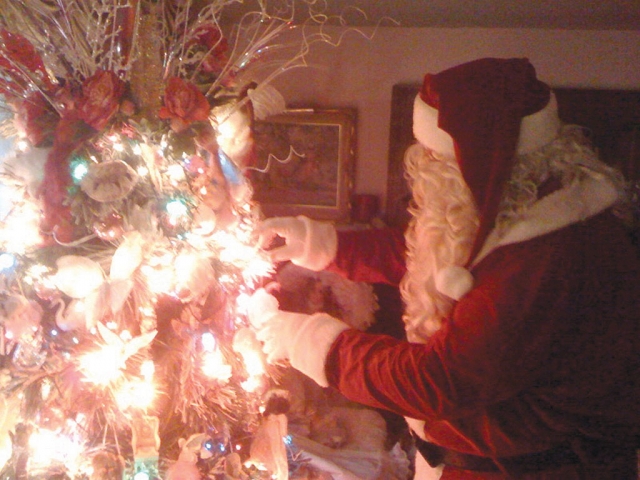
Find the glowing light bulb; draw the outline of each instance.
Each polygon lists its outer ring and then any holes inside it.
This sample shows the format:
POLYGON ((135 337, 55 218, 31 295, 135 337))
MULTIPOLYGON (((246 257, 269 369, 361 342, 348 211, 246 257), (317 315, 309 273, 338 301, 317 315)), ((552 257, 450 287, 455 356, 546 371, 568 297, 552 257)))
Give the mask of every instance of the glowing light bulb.
POLYGON ((81 159, 72 163, 71 168, 71 175, 75 182, 80 182, 87 174, 89 170, 87 162, 81 159))
POLYGON ((253 376, 242 382, 241 383, 241 387, 247 392, 251 393, 256 391, 261 387, 262 383, 260 377, 257 377, 253 376))
POLYGON ((227 382, 231 377, 232 371, 231 366, 227 364, 222 354, 218 349, 213 352, 206 352, 203 356, 201 370, 208 377, 223 382, 227 382))
POLYGON ((121 362, 118 361, 119 357, 119 348, 116 346, 105 345, 100 349, 84 354, 79 360, 79 366, 88 381, 97 385, 106 385, 117 379, 121 374, 121 362))
POLYGON ((155 372, 155 366, 152 360, 145 360, 142 364, 140 369, 141 373, 146 380, 150 380, 155 372))
POLYGON ((19 151, 24 152, 28 149, 29 145, 29 144, 26 140, 22 139, 21 139, 17 141, 16 146, 16 147, 19 151))
POLYGON ((183 168, 177 164, 172 164, 167 169, 167 174, 173 183, 177 183, 185 179, 185 174, 183 168))
POLYGON ((118 405, 121 410, 125 410, 131 407, 141 409, 147 409, 152 403, 155 397, 156 392, 152 383, 144 380, 136 380, 123 384, 118 390, 114 392, 114 396, 118 405))
POLYGON ((3 253, 1 254, 0 255, 0 270, 8 270, 12 268, 16 265, 16 260, 14 256, 8 253, 3 253))
POLYGON ((185 202, 179 199, 175 199, 170 201, 166 204, 166 210, 169 217, 172 223, 176 224, 180 218, 182 218, 188 215, 189 210, 185 202))
POLYGON ((30 466, 37 468, 49 467, 51 465, 57 463, 73 467, 80 463, 81 456, 84 450, 82 446, 72 438, 59 432, 45 429, 41 429, 34 432, 29 439, 29 458, 30 466))
POLYGON ((204 350, 208 352, 212 352, 215 350, 217 342, 213 334, 209 332, 205 332, 201 337, 201 342, 204 350))

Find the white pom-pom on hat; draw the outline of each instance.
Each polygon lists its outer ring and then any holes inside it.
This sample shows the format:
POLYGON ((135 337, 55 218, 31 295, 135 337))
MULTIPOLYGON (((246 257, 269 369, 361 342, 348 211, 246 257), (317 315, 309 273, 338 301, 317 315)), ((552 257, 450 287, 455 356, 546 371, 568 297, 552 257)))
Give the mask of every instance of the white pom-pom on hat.
POLYGON ((436 288, 439 292, 455 300, 459 300, 473 288, 474 282, 473 276, 471 274, 468 269, 458 266, 447 266, 437 272, 434 279, 436 288))

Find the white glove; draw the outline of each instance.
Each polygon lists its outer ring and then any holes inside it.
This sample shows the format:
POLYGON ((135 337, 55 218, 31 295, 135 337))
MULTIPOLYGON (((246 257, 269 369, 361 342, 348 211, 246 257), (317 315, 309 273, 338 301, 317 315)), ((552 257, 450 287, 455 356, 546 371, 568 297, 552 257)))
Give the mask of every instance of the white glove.
POLYGON ((288 360, 292 366, 318 383, 322 387, 329 387, 325 371, 325 365, 326 357, 332 344, 340 333, 349 328, 347 324, 324 313, 317 313, 312 315, 274 310, 272 305, 277 304, 277 300, 261 288, 252 297, 248 311, 250 323, 257 329, 257 338, 263 342, 263 349, 270 364, 288 360))
POLYGON ((337 233, 334 226, 328 222, 314 221, 305 216, 296 217, 276 217, 267 219, 258 227, 259 239, 259 245, 266 249, 276 236, 282 237, 286 244, 268 251, 273 262, 290 261, 299 266, 315 271, 320 271, 327 267, 335 258, 337 249, 337 233))

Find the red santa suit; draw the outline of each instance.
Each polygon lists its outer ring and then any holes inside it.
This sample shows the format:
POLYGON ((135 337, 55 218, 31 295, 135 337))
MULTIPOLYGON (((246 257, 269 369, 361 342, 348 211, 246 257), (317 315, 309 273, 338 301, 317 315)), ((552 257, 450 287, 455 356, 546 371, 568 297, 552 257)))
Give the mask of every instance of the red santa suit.
MULTIPOLYGON (((474 287, 456 303, 448 320, 425 346, 348 330, 341 332, 329 348, 325 370, 328 382, 352 400, 424 421, 424 438, 447 450, 493 459, 502 472, 471 472, 445 466, 442 478, 502 478, 507 472, 518 478, 557 478, 635 479, 635 449, 640 433, 640 383, 635 372, 640 371, 640 262, 626 232, 609 210, 618 198, 615 188, 606 179, 593 175, 542 198, 520 219, 499 235, 490 229, 497 210, 496 191, 500 194, 511 159, 503 132, 513 124, 512 120, 503 121, 501 134, 485 142, 485 150, 468 151, 476 142, 452 113, 444 122, 457 144, 457 156, 464 177, 475 195, 482 217, 470 270, 474 287), (534 473, 525 462, 541 465, 549 461, 550 468, 534 473), (538 457, 512 458, 542 452, 538 457), (464 172, 470 164, 475 170, 464 172)), ((402 276, 402 241, 397 232, 388 236, 375 232, 339 232, 337 256, 332 267, 355 280, 397 282, 402 276)), ((444 103, 469 101, 464 94, 452 99, 446 96, 446 86, 437 92, 441 110, 444 103)), ((427 76, 422 97, 431 96, 439 84, 427 76)), ((495 124, 481 131, 483 138, 491 137, 495 124)), ((440 451, 434 447, 432 463, 438 463, 440 451)), ((425 143, 434 142, 417 131, 416 136, 425 143)))
MULTIPOLYGON (((596 461, 592 455, 602 453, 606 460, 610 452, 589 452, 592 447, 604 451, 596 441, 605 441, 620 447, 633 467, 635 456, 632 446, 640 431, 640 385, 636 377, 640 366, 640 273, 636 254, 620 224, 606 210, 584 221, 569 224, 550 233, 497 247, 470 270, 475 278, 474 288, 457 303, 448 322, 424 346, 349 330, 338 335, 326 359, 327 382, 353 400, 424 421, 425 437, 436 444, 457 451, 495 459, 551 450, 563 444, 590 463, 596 461)), ((356 248, 364 264, 372 251, 375 259, 391 245, 378 236, 362 232, 339 235, 337 265, 343 265, 362 281, 367 270, 350 260, 346 265, 342 261, 342 249, 356 248)), ((606 473, 597 466, 570 465, 547 473, 523 475, 514 470, 515 478, 634 478, 616 473, 606 473)), ((493 478, 496 474, 462 475, 447 467, 442 478, 493 478)), ((385 272, 390 280, 396 273, 385 272)))
MULTIPOLYGON (((619 198, 616 188, 607 178, 594 172, 540 199, 506 229, 494 229, 498 205, 518 145, 520 120, 549 104, 549 91, 537 81, 528 61, 485 59, 427 78, 418 100, 438 111, 437 126, 450 134, 460 169, 473 194, 480 214, 480 225, 468 268, 474 282, 470 290, 460 295, 444 324, 424 345, 360 332, 329 321, 294 338, 301 343, 313 333, 314 358, 291 354, 291 363, 322 385, 333 386, 350 399, 416 419, 410 423, 428 443, 422 453, 431 466, 441 465, 435 476, 427 477, 428 465, 418 461, 416 478, 469 479, 511 478, 569 480, 573 479, 624 480, 637 478, 636 452, 640 430, 640 260, 625 230, 610 211, 619 198), (476 112, 465 104, 475 92, 498 91, 500 98, 494 96, 476 112), (461 128, 467 115, 479 123, 480 137, 461 128), (448 88, 462 77, 471 93, 448 88), (516 87, 505 88, 505 78, 515 78, 516 87), (498 74, 484 75, 489 67, 498 74), (533 91, 534 98, 519 99, 533 91)), ((337 232, 337 253, 331 267, 356 281, 399 283, 405 273, 403 234, 395 230, 337 232)), ((417 132, 419 142, 429 145, 430 140, 417 132)))

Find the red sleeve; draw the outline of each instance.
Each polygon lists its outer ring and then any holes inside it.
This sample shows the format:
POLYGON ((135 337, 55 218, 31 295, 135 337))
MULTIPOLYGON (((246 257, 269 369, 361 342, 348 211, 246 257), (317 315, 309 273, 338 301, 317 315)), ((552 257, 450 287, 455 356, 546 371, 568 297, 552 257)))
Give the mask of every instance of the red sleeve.
POLYGON ((371 283, 383 283, 395 286, 399 284, 406 270, 405 261, 405 244, 403 230, 388 227, 387 228, 377 229, 338 231, 338 247, 336 259, 327 269, 336 272, 353 281, 371 283))
POLYGON ((512 396, 536 382, 548 366, 542 360, 550 357, 553 344, 549 339, 562 334, 557 328, 563 318, 571 315, 572 279, 555 273, 557 263, 552 242, 548 241, 508 247, 495 252, 475 271, 476 287, 457 304, 450 320, 426 345, 409 343, 350 330, 340 334, 329 353, 327 367, 329 382, 352 400, 419 419, 440 418, 453 418, 466 415, 512 396))
POLYGON ((351 400, 427 422, 425 432, 438 444, 470 453, 489 452, 502 456, 545 449, 577 432, 590 438, 629 439, 640 438, 640 413, 637 408, 640 386, 636 379, 640 361, 640 262, 627 237, 609 219, 599 217, 530 241, 498 248, 473 269, 476 287, 458 302, 445 326, 423 345, 352 330, 343 331, 336 339, 325 360, 328 382, 351 400))
MULTIPOLYGON (((482 403, 492 402, 509 395, 523 385, 531 383, 536 372, 535 363, 524 370, 531 376, 521 376, 505 386, 501 392, 496 390, 498 379, 505 377, 504 370, 519 357, 521 337, 517 332, 505 333, 501 329, 514 330, 503 325, 505 319, 521 326, 524 315, 524 304, 511 300, 503 302, 490 295, 488 290, 496 291, 508 287, 511 299, 523 299, 529 287, 516 287, 515 282, 502 286, 497 276, 484 286, 477 286, 458 303, 450 320, 426 345, 408 343, 350 331, 343 332, 336 340, 329 353, 327 368, 329 382, 337 387, 348 398, 378 408, 386 408, 400 414, 419 419, 456 417, 465 414, 482 403)), ((540 344, 538 354, 546 356, 544 345, 540 344)), ((530 270, 528 277, 534 283, 536 275, 530 270)))

